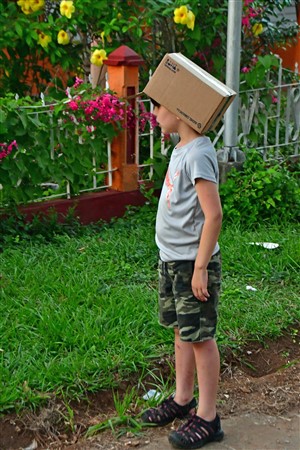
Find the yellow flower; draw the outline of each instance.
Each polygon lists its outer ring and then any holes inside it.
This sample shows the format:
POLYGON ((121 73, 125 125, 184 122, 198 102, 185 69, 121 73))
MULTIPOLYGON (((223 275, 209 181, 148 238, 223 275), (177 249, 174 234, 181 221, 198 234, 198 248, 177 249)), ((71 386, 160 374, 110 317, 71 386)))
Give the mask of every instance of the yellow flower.
POLYGON ((70 42, 70 38, 67 32, 63 30, 60 30, 57 36, 57 42, 62 45, 66 45, 70 42))
POLYGON ((47 35, 46 35, 43 33, 39 33, 38 38, 38 42, 43 48, 47 48, 48 44, 50 43, 52 39, 51 36, 47 35))
POLYGON ((33 12, 40 10, 42 8, 43 8, 45 2, 43 1, 45 0, 29 0, 29 3, 31 8, 33 12))
POLYGON ((106 51, 102 49, 100 50, 98 49, 93 52, 90 60, 92 64, 93 64, 97 66, 102 66, 104 60, 108 59, 107 54, 106 56, 106 51))
POLYGON ((31 6, 25 5, 22 7, 22 12, 27 15, 33 12, 31 8, 29 7, 31 6))
POLYGON ((253 34, 256 36, 257 36, 263 32, 264 31, 263 29, 263 25, 261 23, 257 23, 253 25, 252 30, 253 34))
POLYGON ((20 0, 16 3, 21 7, 23 13, 25 14, 29 14, 33 12, 31 8, 30 1, 28 0, 20 0))
POLYGON ((72 14, 75 10, 75 5, 74 7, 73 1, 63 0, 60 5, 60 11, 61 15, 65 16, 69 19, 71 18, 72 14))
POLYGON ((45 0, 18 0, 17 3, 21 8, 24 14, 30 14, 39 10, 44 6, 45 0))
POLYGON ((187 20, 187 27, 192 30, 194 29, 195 21, 195 16, 193 12, 192 11, 188 11, 187 20))
POLYGON ((180 7, 175 9, 174 12, 174 18, 173 18, 175 23, 184 24, 184 25, 188 23, 188 10, 186 6, 182 6, 180 7))

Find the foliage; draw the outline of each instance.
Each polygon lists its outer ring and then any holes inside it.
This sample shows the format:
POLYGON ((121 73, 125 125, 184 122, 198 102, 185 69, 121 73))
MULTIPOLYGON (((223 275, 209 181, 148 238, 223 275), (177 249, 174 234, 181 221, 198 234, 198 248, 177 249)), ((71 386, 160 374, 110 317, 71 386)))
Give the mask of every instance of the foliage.
POLYGON ((35 200, 52 193, 51 186, 60 186, 60 192, 66 191, 66 182, 70 182, 71 194, 76 194, 87 185, 91 187, 93 176, 97 178, 98 185, 105 181, 96 172, 100 170, 100 165, 107 162, 107 144, 122 128, 135 126, 135 115, 131 106, 126 104, 109 92, 98 89, 93 90, 89 85, 84 85, 77 79, 74 87, 68 90, 68 98, 58 101, 47 98, 47 104, 33 101, 30 97, 16 99, 10 94, 0 100, 0 141, 11 151, 2 151, 0 162, 0 205, 17 204, 35 200), (14 139, 13 143, 8 144, 14 139))
POLYGON ((81 225, 74 213, 74 209, 71 207, 66 215, 59 214, 53 209, 49 209, 47 214, 40 213, 33 216, 32 220, 28 220, 27 216, 16 209, 11 211, 9 215, 1 217, 0 224, 0 253, 6 248, 26 243, 28 244, 33 242, 37 244, 45 245, 52 242, 57 237, 63 235, 74 236, 78 237, 93 233, 99 232, 103 224, 99 222, 95 224, 90 224, 88 228, 81 225))
POLYGON ((253 149, 247 150, 247 157, 242 170, 232 169, 228 175, 227 181, 220 186, 220 193, 222 201, 225 222, 240 223, 251 227, 262 222, 275 223, 279 223, 283 221, 295 221, 299 220, 300 202, 300 191, 299 178, 300 168, 299 161, 294 163, 290 161, 264 161, 259 152, 253 149))
MULTIPOLYGON (((102 0, 92 4, 87 0, 77 0, 73 2, 42 0, 35 2, 28 0, 11 1, 5 0, 0 4, 0 74, 1 72, 0 94, 10 91, 22 95, 32 92, 31 85, 35 85, 35 93, 43 91, 51 85, 61 89, 62 82, 75 75, 86 78, 90 71, 90 60, 97 61, 98 54, 101 64, 108 54, 122 44, 128 45, 145 59, 147 69, 155 67, 166 52, 182 52, 204 68, 223 79, 225 66, 227 14, 228 2, 219 0, 192 0, 186 5, 180 0, 152 0, 109 3, 102 0), (60 79, 58 68, 62 68, 66 75, 60 79)), ((278 17, 278 13, 287 5, 293 5, 293 0, 244 0, 242 44, 242 67, 247 66, 254 54, 261 55, 269 52, 273 48, 295 34, 296 25, 278 17)))
MULTIPOLYGON (((55 227, 51 222, 45 242, 37 234, 26 239, 20 232, 20 241, 6 242, 0 257, 0 312, 1 316, 0 327, 1 342, 0 361, 1 411, 40 405, 54 395, 63 396, 65 402, 86 397, 87 393, 108 389, 118 390, 123 381, 137 376, 135 386, 149 388, 149 382, 155 384, 155 389, 165 394, 167 385, 156 377, 157 363, 173 351, 173 333, 157 324, 157 250, 154 239, 154 227, 156 208, 150 204, 138 209, 129 209, 125 217, 97 227, 68 226, 65 234, 50 231, 55 227)), ((299 311, 299 224, 286 222, 273 226, 257 225, 253 231, 234 225, 224 227, 220 237, 224 269, 224 276, 218 336, 222 358, 233 350, 237 354, 247 342, 280 336, 288 327, 300 320, 299 311), (274 250, 266 250, 249 242, 277 242, 280 246, 274 250), (251 284, 257 292, 246 291, 245 286, 251 284)), ((115 397, 116 412, 126 421, 127 408, 115 397)), ((44 221, 40 226, 41 234, 48 225, 44 221)), ((139 388, 139 408, 142 402, 139 388)))

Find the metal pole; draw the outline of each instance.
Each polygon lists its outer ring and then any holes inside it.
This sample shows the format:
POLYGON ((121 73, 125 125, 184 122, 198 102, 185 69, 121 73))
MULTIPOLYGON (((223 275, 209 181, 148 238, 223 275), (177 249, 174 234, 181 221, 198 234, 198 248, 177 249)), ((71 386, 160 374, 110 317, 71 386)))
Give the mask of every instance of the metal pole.
POLYGON ((239 100, 240 67, 241 37, 242 12, 243 4, 243 0, 228 0, 228 14, 227 37, 226 75, 226 84, 236 92, 237 92, 237 96, 225 114, 224 147, 227 162, 229 157, 235 161, 236 161, 238 138, 238 122, 239 100))

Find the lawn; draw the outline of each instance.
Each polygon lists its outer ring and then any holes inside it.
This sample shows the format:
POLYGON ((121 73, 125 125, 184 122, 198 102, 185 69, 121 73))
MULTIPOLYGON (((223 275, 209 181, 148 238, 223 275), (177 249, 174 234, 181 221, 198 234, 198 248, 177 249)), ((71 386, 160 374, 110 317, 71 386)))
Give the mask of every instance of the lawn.
MULTIPOLYGON (((157 319, 157 251, 154 240, 155 208, 147 205, 137 210, 131 208, 124 218, 96 227, 87 227, 79 233, 54 235, 49 243, 39 235, 26 241, 15 239, 15 243, 6 246, 0 256, 0 334, 1 338, 0 349, 0 411, 19 410, 25 406, 38 405, 53 393, 69 398, 81 398, 87 393, 118 386, 118 382, 138 373, 141 381, 155 365, 155 361, 173 350, 173 333, 159 326, 157 319)), ((222 355, 228 350, 238 352, 250 340, 262 341, 267 337, 275 338, 294 326, 300 319, 299 291, 300 281, 300 265, 299 224, 270 225, 264 224, 253 230, 246 230, 230 225, 224 225, 220 238, 223 261, 223 282, 218 333, 218 341, 222 355), (266 249, 251 242, 272 242, 280 245, 274 249, 266 249)))

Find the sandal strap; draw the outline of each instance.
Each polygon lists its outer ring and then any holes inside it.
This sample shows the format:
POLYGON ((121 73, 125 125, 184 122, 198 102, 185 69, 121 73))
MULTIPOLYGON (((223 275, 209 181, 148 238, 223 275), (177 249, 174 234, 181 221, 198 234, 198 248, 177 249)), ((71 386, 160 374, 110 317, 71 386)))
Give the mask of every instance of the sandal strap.
POLYGON ((224 434, 221 428, 220 418, 219 418, 218 414, 213 421, 209 422, 196 415, 194 415, 185 423, 179 427, 177 431, 172 432, 169 437, 169 440, 171 444, 175 445, 176 448, 187 449, 196 449, 201 447, 208 442, 215 441, 222 441, 224 434))
POLYGON ((214 421, 212 422, 208 422, 200 417, 196 415, 191 418, 184 424, 178 429, 178 433, 185 434, 186 432, 190 433, 191 436, 200 434, 202 438, 203 438, 215 433, 214 421))
POLYGON ((171 396, 163 401, 158 407, 154 408, 150 408, 144 412, 141 418, 144 423, 150 423, 162 426, 167 424, 171 422, 176 418, 184 418, 189 414, 192 409, 196 407, 196 401, 194 398, 187 404, 182 406, 175 402, 173 396, 171 396))

